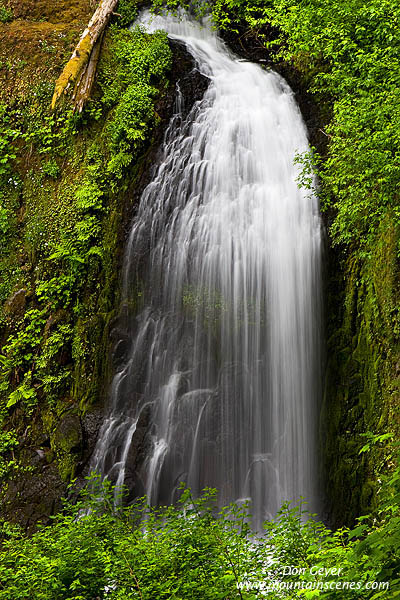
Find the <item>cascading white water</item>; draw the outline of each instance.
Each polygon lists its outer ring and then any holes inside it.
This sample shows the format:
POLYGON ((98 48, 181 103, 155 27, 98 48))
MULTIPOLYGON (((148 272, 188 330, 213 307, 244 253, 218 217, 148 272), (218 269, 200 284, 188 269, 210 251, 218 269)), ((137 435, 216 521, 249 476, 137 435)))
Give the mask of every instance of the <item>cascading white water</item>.
POLYGON ((151 19, 147 13, 141 19, 148 27, 166 29, 172 37, 184 41, 202 73, 211 79, 203 100, 195 104, 186 119, 181 118, 179 105, 165 137, 162 159, 152 182, 145 189, 131 230, 125 256, 121 323, 125 323, 130 348, 112 383, 110 413, 103 425, 93 459, 93 467, 121 487, 127 477, 129 449, 141 414, 149 414, 147 453, 136 476, 139 494, 145 492, 152 503, 171 503, 176 501, 178 484, 183 480, 197 495, 205 485, 218 488, 220 505, 249 497, 255 526, 275 514, 283 502, 304 496, 315 508, 316 496, 316 417, 320 384, 320 262, 321 230, 317 199, 297 186, 298 167, 294 163, 295 154, 308 151, 306 129, 290 88, 279 75, 234 57, 211 29, 184 18, 160 17, 151 19), (137 264, 143 264, 142 308, 131 323, 123 321, 137 292, 137 264))

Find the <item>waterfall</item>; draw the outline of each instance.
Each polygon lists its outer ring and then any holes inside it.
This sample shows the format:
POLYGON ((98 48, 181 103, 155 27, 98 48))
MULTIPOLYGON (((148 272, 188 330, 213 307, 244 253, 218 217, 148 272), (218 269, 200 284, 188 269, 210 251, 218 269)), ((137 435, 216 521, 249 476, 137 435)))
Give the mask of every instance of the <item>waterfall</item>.
POLYGON ((198 495, 205 486, 217 487, 220 505, 249 498, 255 526, 275 514, 283 502, 304 496, 314 508, 317 500, 317 469, 316 422, 320 384, 320 332, 321 294, 320 271, 321 229, 317 198, 296 184, 300 168, 294 164, 295 154, 308 151, 307 132, 291 90, 280 75, 234 57, 208 25, 203 27, 186 17, 180 20, 169 17, 152 18, 145 12, 141 19, 151 29, 165 29, 174 38, 184 42, 210 84, 204 96, 184 119, 179 88, 176 111, 166 133, 161 158, 153 179, 144 192, 131 227, 123 267, 123 294, 117 339, 122 357, 111 386, 109 415, 104 422, 91 466, 119 487, 135 478, 135 494, 146 494, 152 503, 172 503, 177 499, 179 483, 183 481, 198 495), (143 426, 147 430, 141 447, 142 457, 132 474, 131 447, 143 426))

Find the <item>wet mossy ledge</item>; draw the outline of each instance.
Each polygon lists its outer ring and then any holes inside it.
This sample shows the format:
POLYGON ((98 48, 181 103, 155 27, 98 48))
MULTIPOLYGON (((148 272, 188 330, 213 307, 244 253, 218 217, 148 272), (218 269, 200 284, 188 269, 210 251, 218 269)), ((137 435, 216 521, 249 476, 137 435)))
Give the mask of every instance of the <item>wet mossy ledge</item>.
MULTIPOLYGON (((120 2, 120 14, 104 38, 93 97, 81 115, 73 114, 67 101, 56 113, 49 109, 57 71, 61 71, 73 43, 65 47, 64 36, 59 34, 60 22, 50 24, 45 13, 40 23, 48 28, 48 38, 27 36, 26 45, 21 35, 13 65, 2 63, 3 86, 0 101, 1 144, 4 158, 0 164, 0 341, 1 345, 0 404, 0 471, 2 516, 31 528, 56 510, 70 480, 85 475, 101 422, 110 376, 110 329, 118 311, 122 256, 128 228, 143 187, 147 184, 166 126, 173 111, 178 78, 188 107, 202 95, 207 83, 195 70, 193 62, 182 46, 170 43, 164 33, 148 35, 138 28, 129 31, 125 26, 134 18, 136 1, 120 2), (51 58, 46 69, 40 56, 38 72, 32 73, 32 44, 39 54, 44 49, 51 58)), ((0 28, 0 35, 7 39, 15 28, 32 31, 32 21, 12 20, 0 28)), ((37 19, 36 12, 27 6, 24 18, 37 19)))

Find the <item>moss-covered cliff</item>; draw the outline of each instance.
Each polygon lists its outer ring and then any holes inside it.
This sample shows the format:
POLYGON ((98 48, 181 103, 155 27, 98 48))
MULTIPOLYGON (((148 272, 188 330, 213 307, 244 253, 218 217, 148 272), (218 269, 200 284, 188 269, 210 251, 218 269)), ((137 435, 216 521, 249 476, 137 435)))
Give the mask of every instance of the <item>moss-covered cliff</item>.
POLYGON ((398 253, 399 231, 389 213, 382 221, 365 256, 361 258, 357 250, 333 254, 328 266, 327 313, 328 320, 327 361, 324 398, 321 419, 322 444, 324 456, 325 483, 332 517, 335 523, 351 523, 357 515, 367 513, 377 505, 382 475, 393 467, 392 444, 384 451, 376 444, 368 454, 360 454, 360 450, 368 440, 368 432, 379 436, 392 432, 394 442, 399 435, 399 389, 400 377, 399 300, 400 286, 398 253))
POLYGON ((179 77, 189 104, 196 94, 196 82, 190 74, 194 66, 183 49, 175 45, 173 53, 164 33, 149 36, 137 29, 129 31, 124 27, 134 18, 136 2, 121 1, 118 15, 104 38, 93 97, 80 117, 72 113, 68 101, 54 114, 49 107, 55 81, 93 9, 93 2, 71 2, 53 3, 7 3, 8 17, 0 26, 2 40, 0 118, 3 157, 0 163, 0 339, 1 343, 0 406, 0 467, 2 514, 29 526, 54 511, 70 479, 82 475, 96 440, 109 378, 109 331, 118 306, 120 268, 126 231, 173 108, 176 81, 179 77))

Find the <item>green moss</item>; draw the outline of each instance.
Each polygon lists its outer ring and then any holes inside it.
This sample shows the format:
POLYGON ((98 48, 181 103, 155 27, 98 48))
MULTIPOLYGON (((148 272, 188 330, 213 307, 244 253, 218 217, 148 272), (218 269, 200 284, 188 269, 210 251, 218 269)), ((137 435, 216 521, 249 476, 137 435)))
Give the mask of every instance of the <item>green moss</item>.
POLYGON ((364 443, 363 433, 371 432, 379 434, 391 431, 398 433, 399 425, 397 416, 399 408, 398 365, 400 360, 398 326, 398 272, 397 249, 398 234, 389 215, 382 223, 371 246, 370 253, 363 259, 350 251, 345 266, 345 286, 342 297, 343 310, 331 325, 331 336, 328 342, 328 360, 324 400, 321 420, 323 451, 326 465, 325 476, 335 521, 352 523, 357 515, 367 512, 375 506, 380 476, 387 466, 379 448, 373 448, 367 457, 358 455, 364 443))
POLYGON ((58 101, 68 88, 75 83, 89 59, 91 51, 93 46, 90 33, 88 32, 79 42, 72 58, 68 61, 56 83, 51 105, 52 109, 54 109, 58 101))
MULTIPOLYGON (((7 133, 4 143, 9 150, 10 163, 7 167, 7 178, 19 168, 20 182, 17 196, 7 196, 5 242, 0 267, 15 271, 3 290, 3 330, 0 334, 5 369, 0 374, 0 420, 5 429, 12 423, 15 436, 28 431, 27 443, 41 445, 41 432, 48 438, 50 447, 46 447, 46 459, 57 463, 60 476, 65 481, 74 476, 82 451, 79 417, 102 399, 110 377, 108 355, 110 325, 118 305, 121 230, 132 194, 126 192, 134 187, 142 156, 151 142, 152 133, 158 121, 153 104, 164 90, 171 54, 165 34, 150 36, 137 29, 131 33, 114 27, 105 36, 103 55, 100 60, 94 99, 80 117, 65 110, 54 116, 49 110, 50 88, 45 86, 24 97, 13 113, 4 121, 7 132, 17 132, 20 145, 14 153, 14 133, 7 133), (18 290, 23 291, 24 304, 21 309, 10 301, 18 290), (107 92, 111 74, 119 92, 111 97, 107 92), (31 430, 26 428, 34 413, 39 420, 31 430), (9 227, 9 213, 14 219, 9 227)), ((31 456, 22 449, 16 459, 29 462, 31 456)))
POLYGON ((0 22, 2 23, 6 23, 12 20, 13 19, 13 15, 11 10, 10 10, 5 6, 4 2, 0 2, 0 22))

